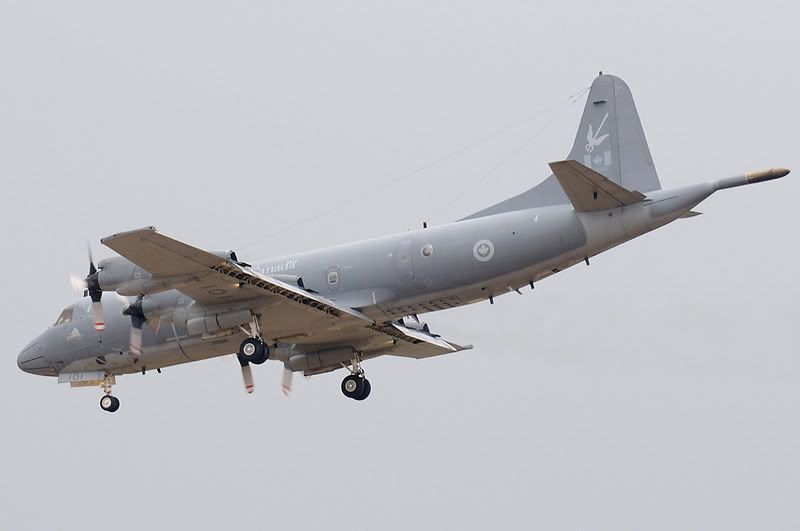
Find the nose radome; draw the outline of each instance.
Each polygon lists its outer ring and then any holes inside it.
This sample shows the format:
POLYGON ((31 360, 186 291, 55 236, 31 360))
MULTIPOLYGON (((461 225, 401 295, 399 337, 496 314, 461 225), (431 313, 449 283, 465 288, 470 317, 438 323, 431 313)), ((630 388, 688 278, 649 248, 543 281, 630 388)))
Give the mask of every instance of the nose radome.
POLYGON ((44 369, 51 369, 43 354, 43 349, 39 340, 37 339, 28 344, 19 354, 17 360, 18 367, 25 372, 36 374, 41 374, 44 369))
POLYGON ((18 367, 22 370, 26 372, 30 372, 30 367, 26 366, 32 362, 37 350, 37 341, 33 341, 26 346, 19 354, 17 360, 18 367))

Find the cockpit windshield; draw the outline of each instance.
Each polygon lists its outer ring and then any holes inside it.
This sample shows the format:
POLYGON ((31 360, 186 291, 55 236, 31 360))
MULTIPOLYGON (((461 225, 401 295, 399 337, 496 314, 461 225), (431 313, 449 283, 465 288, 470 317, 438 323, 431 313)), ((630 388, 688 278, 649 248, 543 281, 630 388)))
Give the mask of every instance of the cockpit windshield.
POLYGON ((73 318, 73 308, 68 308, 63 310, 57 320, 54 324, 55 327, 62 324, 71 322, 73 318))

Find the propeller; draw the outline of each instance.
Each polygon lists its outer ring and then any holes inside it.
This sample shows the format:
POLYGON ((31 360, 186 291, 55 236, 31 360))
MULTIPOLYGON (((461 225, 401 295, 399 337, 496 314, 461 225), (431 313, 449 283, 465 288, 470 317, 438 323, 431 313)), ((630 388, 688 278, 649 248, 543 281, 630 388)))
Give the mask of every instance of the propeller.
POLYGON ((143 296, 138 296, 135 301, 123 309, 122 314, 131 317, 130 347, 131 353, 136 357, 142 354, 142 328, 147 319, 143 313, 142 306, 143 296))
POLYGON ((89 268, 89 274, 85 279, 75 276, 70 276, 70 282, 73 289, 77 291, 83 291, 91 298, 92 304, 92 313, 94 321, 94 327, 97 332, 103 332, 105 329, 104 313, 101 301, 103 292, 99 285, 98 276, 98 270, 95 265, 92 256, 91 247, 88 248, 89 268))
POLYGON ((254 385, 251 367, 248 361, 239 359, 240 363, 245 387, 245 389, 248 394, 253 393, 254 389, 254 385))
POLYGON ((284 395, 288 397, 290 395, 292 388, 293 371, 284 365, 282 377, 282 381, 281 388, 284 395))
MULTIPOLYGON (((253 393, 254 389, 254 382, 250 362, 241 360, 237 355, 241 368, 246 392, 249 394, 253 393)), ((289 397, 292 390, 293 371, 284 365, 282 376, 281 389, 284 396, 289 397)), ((230 357, 226 356, 223 359, 230 357)))

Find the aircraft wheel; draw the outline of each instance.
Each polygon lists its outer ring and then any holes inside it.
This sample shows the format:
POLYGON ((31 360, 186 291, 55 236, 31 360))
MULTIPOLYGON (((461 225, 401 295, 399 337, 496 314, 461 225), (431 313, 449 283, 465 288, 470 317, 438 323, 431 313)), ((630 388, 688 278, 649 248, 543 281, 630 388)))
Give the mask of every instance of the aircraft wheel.
POLYGON ((266 345, 258 338, 246 338, 240 345, 238 356, 240 360, 255 364, 263 364, 268 358, 269 354, 266 345))
POLYGON ((356 399, 363 393, 365 380, 362 376, 350 375, 343 379, 341 386, 342 392, 346 397, 356 399))
POLYGON ((371 385, 369 381, 365 378, 363 378, 363 387, 362 391, 360 395, 356 397, 354 397, 355 399, 360 401, 365 399, 370 395, 371 389, 371 385))
POLYGON ((119 400, 115 397, 111 395, 106 395, 101 398, 100 402, 100 406, 104 411, 113 412, 118 411, 120 404, 119 400))

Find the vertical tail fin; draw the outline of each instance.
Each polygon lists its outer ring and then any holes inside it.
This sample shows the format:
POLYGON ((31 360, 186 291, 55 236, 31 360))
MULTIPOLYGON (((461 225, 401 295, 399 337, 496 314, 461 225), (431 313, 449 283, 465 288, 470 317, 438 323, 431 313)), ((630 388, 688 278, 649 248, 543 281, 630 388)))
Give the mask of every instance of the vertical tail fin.
MULTIPOLYGON (((577 161, 599 173, 626 189, 644 193, 660 189, 660 184, 634 102, 630 90, 623 80, 614 76, 601 74, 594 81, 589 92, 579 128, 571 152, 566 159, 577 161)), ((511 211, 570 202, 555 177, 552 175, 538 185, 522 193, 469 216, 463 219, 471 219, 511 211)))

